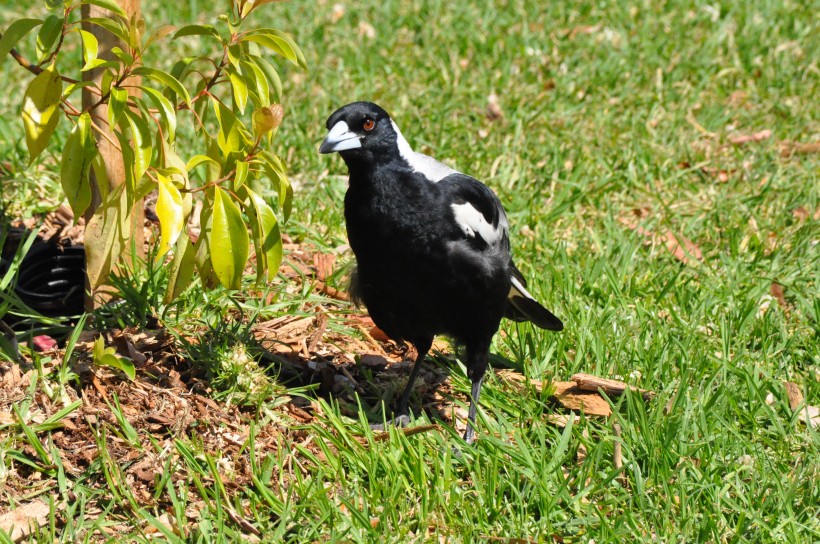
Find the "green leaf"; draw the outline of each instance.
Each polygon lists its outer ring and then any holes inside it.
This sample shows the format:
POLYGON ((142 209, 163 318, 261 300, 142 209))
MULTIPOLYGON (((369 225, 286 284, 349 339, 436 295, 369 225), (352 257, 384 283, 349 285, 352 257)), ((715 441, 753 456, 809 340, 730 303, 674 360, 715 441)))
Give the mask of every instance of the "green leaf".
POLYGON ((186 165, 186 170, 189 172, 199 165, 203 163, 208 162, 215 164, 219 166, 218 162, 212 158, 206 155, 198 154, 191 158, 186 165))
POLYGON ((193 244, 186 233, 178 238, 174 251, 174 258, 170 265, 168 272, 168 284, 164 298, 164 302, 167 304, 179 297, 192 282, 196 259, 196 252, 193 244))
POLYGON ((93 81, 77 81, 79 82, 69 84, 63 91, 63 99, 67 99, 72 94, 78 90, 83 88, 96 85, 93 81))
POLYGON ((230 289, 239 289, 241 282, 242 274, 247 263, 249 240, 247 228, 243 220, 239 209, 232 200, 229 194, 217 186, 214 195, 213 215, 210 242, 210 254, 214 272, 222 285, 230 289))
POLYGON ((118 4, 116 0, 81 0, 80 4, 91 4, 108 10, 122 17, 127 19, 127 15, 123 8, 118 4))
POLYGON ((281 100, 283 90, 281 80, 276 70, 270 62, 261 57, 253 57, 253 59, 257 65, 265 74, 269 83, 273 88, 275 95, 274 100, 281 100))
POLYGON ((152 136, 150 129, 145 119, 130 109, 126 109, 125 114, 130 126, 133 145, 132 149, 134 152, 134 181, 138 182, 145 173, 150 165, 153 151, 152 136))
POLYGON ((266 28, 252 30, 245 33, 240 36, 240 41, 251 41, 268 48, 282 56, 299 67, 306 68, 306 63, 303 54, 290 35, 275 29, 266 28))
POLYGON ((83 45, 82 52, 85 65, 80 71, 87 71, 89 64, 97 60, 98 50, 98 42, 96 37, 90 32, 83 30, 79 30, 82 40, 83 45))
POLYGON ((128 94, 126 90, 115 86, 110 88, 108 114, 109 120, 109 124, 112 128, 117 125, 122 115, 126 108, 128 94))
POLYGON ((211 101, 220 126, 220 130, 217 138, 217 142, 224 158, 232 153, 242 150, 250 143, 250 139, 244 126, 240 120, 223 104, 218 100, 212 97, 211 101))
POLYGON ((235 191, 244 185, 249 173, 249 163, 241 160, 236 162, 234 179, 233 182, 233 186, 235 191))
POLYGON ((164 85, 171 89, 179 97, 185 102, 189 109, 191 109, 191 100, 189 94, 183 85, 174 77, 170 74, 156 69, 142 66, 135 69, 132 73, 137 76, 142 76, 164 85))
POLYGON ((44 20, 29 18, 14 20, 1 36, 0 41, 0 60, 4 59, 20 40, 34 28, 42 24, 44 20))
POLYGON ((61 33, 65 19, 52 13, 46 19, 38 33, 36 44, 36 53, 40 61, 44 60, 51 50, 61 33))
POLYGON ((201 231, 194 245, 195 261, 199 276, 205 288, 214 288, 219 282, 214 272, 210 256, 210 245, 213 212, 212 199, 208 198, 205 205, 202 209, 200 217, 201 231))
POLYGON ((251 226, 257 251, 257 261, 259 278, 264 270, 267 281, 271 281, 276 277, 282 257, 282 241, 276 216, 268 204, 257 194, 248 188, 244 188, 248 193, 251 206, 248 209, 251 216, 251 226))
POLYGON ((98 26, 107 30, 123 42, 128 43, 129 41, 129 33, 127 29, 120 20, 111 18, 92 17, 90 18, 83 19, 84 22, 98 26))
POLYGON ((188 25, 181 28, 175 33, 172 39, 176 40, 176 39, 187 36, 192 36, 196 35, 213 37, 221 42, 222 38, 216 28, 211 25, 199 25, 196 24, 192 25, 188 25))
POLYGON ((248 97, 248 87, 246 82, 242 75, 232 66, 226 69, 231 85, 235 104, 241 113, 244 113, 248 97))
POLYGON ((249 61, 242 61, 240 66, 247 79, 250 80, 255 88, 255 94, 257 98, 256 104, 258 108, 266 107, 270 105, 270 87, 265 73, 261 70, 253 59, 249 61))
POLYGON ((92 356, 94 361, 99 360, 105 353, 105 349, 103 336, 101 334, 95 341, 93 345, 92 356))
POLYGON ((92 162, 97 154, 95 143, 90 128, 91 119, 89 113, 84 113, 79 117, 76 125, 66 140, 62 153, 61 172, 60 180, 64 191, 74 214, 75 222, 79 219, 91 203, 91 189, 89 177, 92 162))
POLYGON ((106 353, 98 360, 94 361, 96 365, 111 367, 120 370, 131 380, 135 380, 135 368, 133 362, 126 358, 117 356, 111 353, 106 353))
POLYGON ((232 43, 227 47, 227 51, 228 59, 230 64, 233 68, 237 68, 243 55, 243 49, 241 43, 232 43))
POLYGON ((101 79, 100 89, 103 94, 109 94, 112 86, 117 76, 115 70, 108 69, 103 72, 101 79))
POLYGON ((150 87, 144 86, 140 86, 141 90, 148 96, 158 109, 166 130, 168 143, 172 144, 175 138, 177 123, 176 115, 174 105, 160 92, 150 87))
POLYGON ((121 63, 126 66, 131 66, 135 61, 134 57, 129 53, 122 50, 119 46, 115 46, 111 48, 111 53, 115 55, 120 62, 121 63))
POLYGON ((285 173, 285 168, 281 161, 278 157, 267 151, 263 151, 260 155, 264 161, 263 164, 266 172, 273 182, 278 183, 278 190, 279 204, 282 208, 283 212, 283 221, 286 222, 289 218, 292 210, 293 190, 291 185, 285 173))
POLYGON ((56 68, 53 63, 32 80, 25 92, 22 116, 26 134, 26 141, 30 157, 29 164, 33 163, 47 145, 58 123, 60 116, 59 104, 62 96, 62 81, 56 68))
POLYGON ((156 214, 160 221, 161 241, 156 260, 159 261, 171 248, 177 241, 184 228, 183 204, 181 194, 168 177, 161 175, 157 175, 158 183, 158 197, 156 205, 156 214))

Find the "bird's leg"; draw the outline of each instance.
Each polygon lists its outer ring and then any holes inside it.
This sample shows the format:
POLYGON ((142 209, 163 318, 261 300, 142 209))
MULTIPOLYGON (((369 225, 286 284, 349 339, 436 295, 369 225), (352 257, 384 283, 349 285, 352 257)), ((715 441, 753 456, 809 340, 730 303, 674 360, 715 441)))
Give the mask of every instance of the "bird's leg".
POLYGON ((475 438, 474 426, 476 421, 477 407, 479 400, 480 392, 483 381, 483 376, 476 380, 472 381, 470 404, 468 414, 468 425, 464 435, 464 441, 471 445, 475 438))
MULTIPOLYGON (((409 377, 408 382, 399 400, 397 408, 398 415, 392 420, 387 423, 399 427, 404 427, 408 425, 410 421, 408 408, 410 396, 412 392, 415 381, 420 371, 422 362, 426 356, 432 344, 432 339, 421 341, 413 341, 418 353, 409 377)), ((380 424, 371 425, 371 429, 376 430, 384 430, 384 425, 380 424)))
POLYGON ((429 350, 429 346, 427 349, 417 346, 418 355, 416 359, 406 386, 400 398, 397 406, 398 410, 399 416, 407 416, 410 396, 412 394, 414 383, 420 371, 422 362, 426 356, 429 350))
POLYGON ((467 374, 471 381, 471 396, 468 414, 468 424, 464 436, 464 441, 471 445, 475 438, 475 425, 478 405, 481 388, 488 364, 489 358, 489 346, 467 346, 467 374))

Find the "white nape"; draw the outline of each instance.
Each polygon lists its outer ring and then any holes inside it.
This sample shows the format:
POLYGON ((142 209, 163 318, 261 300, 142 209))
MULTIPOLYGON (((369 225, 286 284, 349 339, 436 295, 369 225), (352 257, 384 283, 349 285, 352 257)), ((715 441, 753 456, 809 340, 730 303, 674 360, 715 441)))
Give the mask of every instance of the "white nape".
POLYGON ((396 134, 398 150, 400 154, 414 171, 422 174, 428 179, 433 182, 437 182, 446 177, 457 172, 457 171, 429 156, 420 153, 414 152, 396 124, 391 120, 392 126, 396 134))

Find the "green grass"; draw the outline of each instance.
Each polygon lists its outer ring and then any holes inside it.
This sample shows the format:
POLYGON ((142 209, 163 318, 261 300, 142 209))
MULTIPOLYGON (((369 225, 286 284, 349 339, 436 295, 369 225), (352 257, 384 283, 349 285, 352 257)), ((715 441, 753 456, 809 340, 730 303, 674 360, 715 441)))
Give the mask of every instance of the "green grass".
MULTIPOLYGON (((80 477, 66 477, 50 449, 51 434, 20 423, 0 428, 0 466, 18 467, 23 454, 49 482, 61 514, 35 541, 77 541, 119 531, 144 542, 149 527, 161 526, 168 540, 180 539, 156 519, 170 512, 186 542, 234 541, 246 531, 228 512, 238 512, 261 532, 263 541, 494 541, 495 537, 576 542, 812 542, 820 539, 820 433, 801 424, 789 407, 782 380, 797 382, 810 405, 820 405, 820 225, 812 216, 820 207, 820 162, 816 153, 781 157, 779 142, 820 140, 819 29, 812 2, 573 2, 384 2, 346 3, 344 15, 333 23, 333 2, 273 4, 259 10, 258 22, 293 32, 308 59, 309 74, 283 67, 287 114, 274 145, 298 183, 294 215, 284 232, 325 249, 344 245, 342 160, 317 154, 328 114, 347 102, 366 98, 387 107, 411 144, 486 182, 499 194, 510 216, 514 254, 532 289, 568 326, 560 335, 506 322, 492 349, 521 365, 528 378, 565 380, 578 371, 623 379, 658 393, 650 403, 631 395, 614 400, 611 420, 584 419, 564 431, 545 422, 555 408, 531 387, 525 396, 502 380, 489 376, 481 404, 477 445, 467 449, 449 427, 408 437, 393 431, 388 441, 375 441, 367 428, 322 400, 319 421, 298 430, 271 409, 249 416, 253 431, 240 452, 205 451, 195 429, 176 439, 170 452, 160 444, 140 454, 156 456, 163 467, 150 507, 133 497, 122 468, 103 455, 80 477), (704 258, 685 264, 623 223, 630 220, 655 233, 670 231, 694 241, 704 258), (249 465, 254 485, 236 489, 219 456, 249 465), (728 143, 729 135, 772 129, 773 137, 738 147, 728 143), (254 450, 254 434, 272 426, 290 429, 262 450, 254 450), (622 427, 623 469, 613 467, 614 423, 622 427), (488 95, 496 94, 505 118, 492 122, 485 117, 488 95), (784 287, 786 309, 769 295, 773 281, 784 287), (104 505, 102 512, 83 514, 90 502, 104 505), (375 30, 374 40, 362 33, 365 23, 375 30)), ((21 167, 26 161, 18 113, 22 72, 7 59, 1 68, 11 90, 4 94, 0 146, 5 159, 21 167)), ((147 25, 211 20, 210 3, 192 0, 179 7, 145 1, 147 25)), ((101 453, 114 435, 126 442, 130 431, 110 422, 97 432, 101 453)), ((463 401, 470 388, 462 370, 454 369, 451 378, 463 401)), ((276 311, 299 311, 301 292, 281 302, 276 311)), ((32 183, 27 207, 41 205, 32 183)), ((22 172, 20 180, 49 176, 22 172)))

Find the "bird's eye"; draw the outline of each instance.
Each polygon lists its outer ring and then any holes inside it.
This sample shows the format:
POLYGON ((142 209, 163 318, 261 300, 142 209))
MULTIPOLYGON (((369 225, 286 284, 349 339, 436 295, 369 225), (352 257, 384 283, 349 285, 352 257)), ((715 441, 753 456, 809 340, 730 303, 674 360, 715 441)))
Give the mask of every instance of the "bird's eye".
POLYGON ((363 129, 366 131, 370 131, 374 128, 375 124, 374 120, 370 118, 366 118, 363 124, 363 129))

